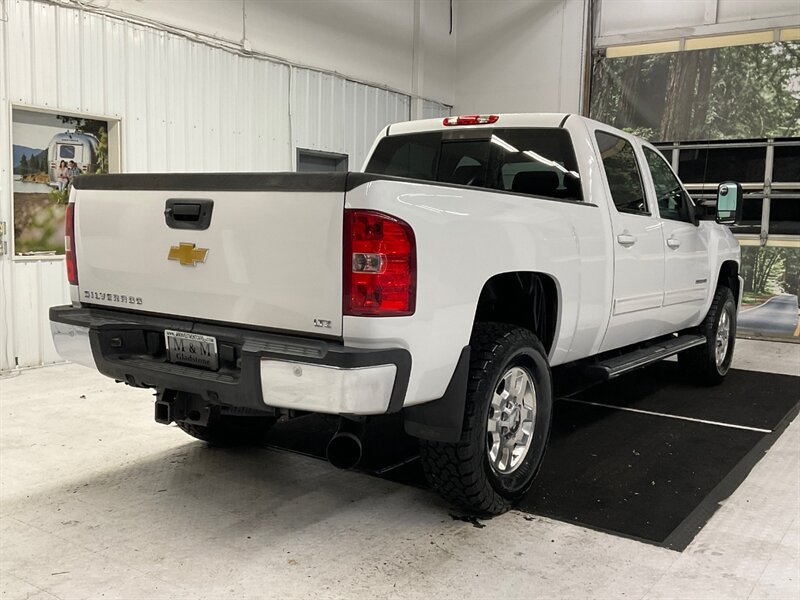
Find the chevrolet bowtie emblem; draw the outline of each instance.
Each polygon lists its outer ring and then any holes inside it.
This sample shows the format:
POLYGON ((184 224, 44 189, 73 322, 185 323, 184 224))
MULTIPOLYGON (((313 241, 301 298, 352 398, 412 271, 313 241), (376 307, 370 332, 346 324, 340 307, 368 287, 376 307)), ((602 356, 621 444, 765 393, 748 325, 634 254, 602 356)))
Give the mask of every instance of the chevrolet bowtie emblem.
POLYGON ((168 256, 168 260, 175 260, 179 261, 181 265, 194 267, 199 262, 205 262, 209 250, 205 248, 196 248, 194 243, 181 243, 177 246, 171 246, 168 256))

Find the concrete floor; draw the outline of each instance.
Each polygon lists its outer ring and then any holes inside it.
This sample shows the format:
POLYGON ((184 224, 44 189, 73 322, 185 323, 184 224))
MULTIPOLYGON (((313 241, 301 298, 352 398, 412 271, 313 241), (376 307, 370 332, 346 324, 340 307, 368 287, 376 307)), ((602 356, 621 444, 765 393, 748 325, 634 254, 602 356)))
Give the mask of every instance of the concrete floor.
MULTIPOLYGON (((344 597, 383 598, 800 598, 800 423, 794 421, 683 554, 575 526, 513 511, 478 528, 448 517, 448 508, 434 494, 361 474, 338 471, 315 459, 271 450, 239 451, 210 449, 176 429, 154 424, 150 392, 127 388, 75 364, 26 371, 0 381, 0 597, 10 599, 79 598, 275 598, 344 597)), ((800 375, 800 345, 741 340, 735 367, 800 375)))

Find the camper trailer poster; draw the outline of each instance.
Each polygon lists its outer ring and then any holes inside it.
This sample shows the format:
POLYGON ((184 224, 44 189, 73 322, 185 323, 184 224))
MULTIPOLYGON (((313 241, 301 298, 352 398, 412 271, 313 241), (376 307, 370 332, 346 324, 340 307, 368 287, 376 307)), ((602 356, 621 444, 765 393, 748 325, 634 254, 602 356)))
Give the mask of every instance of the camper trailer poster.
POLYGON ((108 158, 107 135, 107 122, 56 114, 14 109, 12 114, 13 172, 15 254, 25 256, 64 254, 64 230, 65 208, 71 187, 76 178, 87 174, 107 172, 108 158))

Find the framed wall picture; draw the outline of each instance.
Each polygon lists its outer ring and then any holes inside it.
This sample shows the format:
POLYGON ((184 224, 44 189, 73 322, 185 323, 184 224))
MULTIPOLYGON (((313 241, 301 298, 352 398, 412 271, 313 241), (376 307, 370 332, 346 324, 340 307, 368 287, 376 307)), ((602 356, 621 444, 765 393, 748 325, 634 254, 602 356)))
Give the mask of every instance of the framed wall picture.
POLYGON ((112 166, 118 164, 118 145, 109 143, 110 139, 118 138, 112 132, 119 122, 51 112, 43 112, 14 107, 12 111, 13 222, 14 238, 14 252, 15 256, 59 255, 64 253, 64 221, 70 190, 77 177, 113 171, 112 166))

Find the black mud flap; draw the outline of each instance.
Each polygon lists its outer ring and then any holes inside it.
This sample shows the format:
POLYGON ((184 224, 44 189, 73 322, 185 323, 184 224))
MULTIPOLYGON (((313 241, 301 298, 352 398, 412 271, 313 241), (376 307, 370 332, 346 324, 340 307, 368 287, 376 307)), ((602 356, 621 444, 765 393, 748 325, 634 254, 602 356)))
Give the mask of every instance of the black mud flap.
POLYGON ((440 399, 409 407, 403 410, 405 432, 411 436, 432 441, 451 443, 457 442, 461 436, 466 401, 467 383, 470 361, 470 346, 466 345, 462 350, 454 373, 444 394, 440 399))

